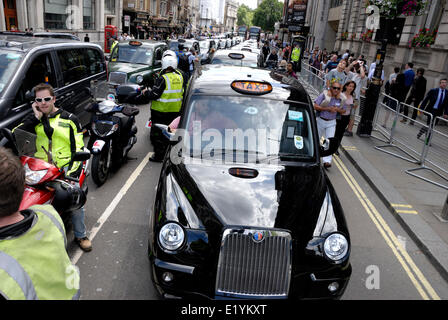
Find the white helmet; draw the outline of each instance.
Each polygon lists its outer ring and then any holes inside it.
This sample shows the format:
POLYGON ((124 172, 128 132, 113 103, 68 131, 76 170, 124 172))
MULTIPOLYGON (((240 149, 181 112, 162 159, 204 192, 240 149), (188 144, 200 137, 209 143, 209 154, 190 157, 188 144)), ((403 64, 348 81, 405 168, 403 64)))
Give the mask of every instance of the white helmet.
POLYGON ((168 55, 162 58, 162 70, 164 70, 168 68, 168 67, 172 67, 173 69, 177 69, 178 64, 178 60, 177 57, 168 55))
POLYGON ((170 56, 177 57, 175 52, 171 50, 167 50, 163 53, 162 58, 162 59, 166 56, 170 56))

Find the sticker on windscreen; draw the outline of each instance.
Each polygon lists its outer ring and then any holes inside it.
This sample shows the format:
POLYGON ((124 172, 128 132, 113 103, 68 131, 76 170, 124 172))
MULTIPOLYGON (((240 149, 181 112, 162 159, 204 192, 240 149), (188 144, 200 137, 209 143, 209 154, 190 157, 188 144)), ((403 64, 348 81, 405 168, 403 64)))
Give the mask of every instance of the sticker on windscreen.
POLYGON ((19 54, 12 53, 8 53, 6 56, 7 59, 12 60, 20 59, 21 57, 21 55, 19 54))
POLYGON ((256 115, 258 113, 258 109, 254 107, 249 107, 245 109, 244 112, 249 114, 252 115, 256 115))
POLYGON ((294 138, 294 144, 297 149, 302 150, 303 148, 303 138, 304 137, 300 136, 295 135, 294 138))
POLYGON ((303 122, 303 113, 298 111, 288 110, 288 116, 289 120, 297 121, 302 122, 303 122))

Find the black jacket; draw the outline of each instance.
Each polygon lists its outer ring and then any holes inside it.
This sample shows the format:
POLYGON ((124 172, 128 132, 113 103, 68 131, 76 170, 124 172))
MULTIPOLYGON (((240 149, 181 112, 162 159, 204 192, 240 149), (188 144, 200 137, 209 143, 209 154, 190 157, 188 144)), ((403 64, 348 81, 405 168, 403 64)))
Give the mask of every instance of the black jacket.
POLYGON ((405 88, 405 78, 403 73, 399 73, 396 78, 395 82, 393 82, 390 86, 390 95, 394 98, 398 100, 400 102, 404 102, 405 98, 406 98, 405 93, 406 95, 405 88))
POLYGON ((440 102, 437 110, 434 110, 433 108, 438 98, 440 88, 434 88, 429 91, 425 97, 421 104, 421 108, 438 116, 440 116, 444 114, 448 115, 448 90, 446 89, 445 88, 445 93, 443 101, 440 102))
POLYGON ((415 78, 411 89, 410 97, 414 98, 417 101, 422 101, 424 97, 426 92, 426 88, 427 82, 426 78, 422 76, 415 78))

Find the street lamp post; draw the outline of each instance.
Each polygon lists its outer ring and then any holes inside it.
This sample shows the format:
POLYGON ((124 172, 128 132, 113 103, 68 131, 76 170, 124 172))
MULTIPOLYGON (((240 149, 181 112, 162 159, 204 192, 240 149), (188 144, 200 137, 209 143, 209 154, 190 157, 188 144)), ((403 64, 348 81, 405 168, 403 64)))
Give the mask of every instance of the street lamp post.
POLYGON ((373 121, 382 86, 382 82, 381 78, 383 69, 383 65, 386 54, 386 50, 388 42, 388 35, 392 21, 391 19, 386 19, 385 24, 384 37, 381 41, 382 45, 378 51, 377 49, 376 62, 376 66, 372 80, 366 91, 365 103, 360 122, 357 128, 356 134, 361 137, 370 137, 373 127, 373 121))

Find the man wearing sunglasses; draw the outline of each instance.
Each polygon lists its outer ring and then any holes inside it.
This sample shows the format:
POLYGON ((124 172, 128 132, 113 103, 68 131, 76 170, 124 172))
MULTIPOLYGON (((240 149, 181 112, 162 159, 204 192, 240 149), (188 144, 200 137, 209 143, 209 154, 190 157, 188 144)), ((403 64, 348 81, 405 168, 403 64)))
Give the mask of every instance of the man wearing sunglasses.
MULTIPOLYGON (((52 161, 59 168, 64 168, 67 175, 78 179, 82 169, 82 162, 74 162, 71 166, 67 167, 74 153, 83 150, 84 145, 82 128, 78 119, 76 116, 55 106, 56 101, 53 86, 42 83, 34 87, 35 100, 32 105, 33 113, 26 117, 23 122, 13 130, 19 129, 33 133, 37 135, 37 142, 42 144, 46 151, 42 148, 37 148, 36 157, 47 161, 52 161), (49 139, 51 139, 51 151, 50 148, 49 139)), ((75 237, 75 241, 83 251, 92 251, 92 246, 91 242, 86 235, 86 229, 84 220, 85 216, 84 207, 72 212, 72 220, 75 237)))
MULTIPOLYGON (((314 108, 317 112, 317 123, 319 139, 323 136, 325 138, 329 138, 334 137, 336 128, 336 118, 338 113, 342 115, 345 111, 344 106, 346 98, 344 94, 341 92, 342 86, 336 79, 332 79, 330 83, 330 90, 324 92, 318 96, 314 102, 314 108)), ((324 168, 330 168, 331 166, 332 156, 323 157, 324 168)))

